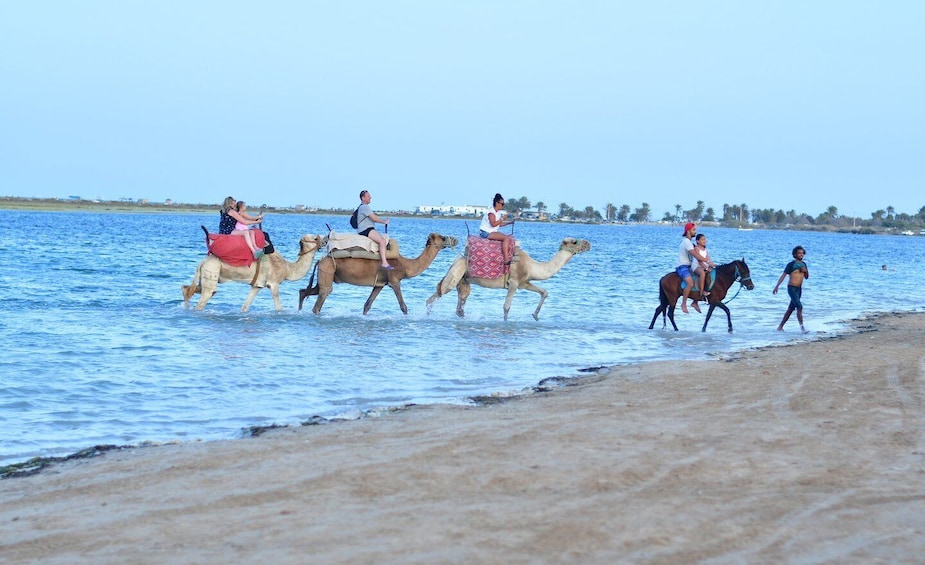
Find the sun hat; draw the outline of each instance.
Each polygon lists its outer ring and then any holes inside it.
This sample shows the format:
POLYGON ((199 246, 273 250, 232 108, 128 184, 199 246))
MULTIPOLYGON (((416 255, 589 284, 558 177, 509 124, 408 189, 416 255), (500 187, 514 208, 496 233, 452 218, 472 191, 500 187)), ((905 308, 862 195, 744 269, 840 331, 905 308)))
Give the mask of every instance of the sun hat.
POLYGON ((686 235, 691 228, 695 227, 695 224, 691 222, 687 222, 684 227, 684 231, 681 235, 686 235))

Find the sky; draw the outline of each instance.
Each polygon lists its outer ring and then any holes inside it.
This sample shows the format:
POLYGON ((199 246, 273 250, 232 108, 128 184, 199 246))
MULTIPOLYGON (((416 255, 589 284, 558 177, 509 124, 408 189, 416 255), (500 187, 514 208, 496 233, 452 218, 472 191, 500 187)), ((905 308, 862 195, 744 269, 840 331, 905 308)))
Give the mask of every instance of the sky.
POLYGON ((377 210, 411 210, 417 205, 468 204, 489 206, 496 191, 511 199, 523 197, 557 211, 561 202, 575 208, 649 204, 655 220, 678 205, 690 210, 700 201, 720 213, 725 204, 818 214, 835 205, 840 215, 868 218, 877 209, 916 214, 925 204, 925 33, 925 3, 917 1, 556 1, 184 1, 84 1, 0 2, 0 196, 122 198, 219 204, 229 194, 254 205, 354 208, 361 189, 370 190, 377 210))

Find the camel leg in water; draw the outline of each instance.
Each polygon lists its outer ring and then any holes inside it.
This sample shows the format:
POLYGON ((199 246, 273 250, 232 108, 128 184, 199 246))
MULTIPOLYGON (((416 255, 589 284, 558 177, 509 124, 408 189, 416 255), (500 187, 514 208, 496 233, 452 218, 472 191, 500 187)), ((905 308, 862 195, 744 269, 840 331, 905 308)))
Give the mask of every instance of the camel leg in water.
POLYGON ((543 304, 548 295, 548 291, 531 283, 529 281, 524 284, 522 288, 538 293, 541 297, 539 302, 533 314, 534 319, 537 320, 539 319, 539 314, 543 304))
POLYGON ((465 317, 464 308, 467 299, 471 292, 471 284, 462 279, 457 285, 458 302, 456 312, 459 317, 465 317))
POLYGON ((382 286, 374 286, 364 306, 363 310, 363 314, 366 315, 371 308, 372 304, 383 288, 382 286))
POLYGON ((241 308, 241 312, 247 312, 252 302, 259 291, 260 291, 261 287, 252 286, 244 303, 241 308))
POLYGON ((408 309, 404 301, 400 286, 400 281, 397 281, 390 283, 395 294, 401 310, 404 314, 408 315, 408 309))
POLYGON ((318 289, 318 297, 314 306, 312 310, 315 315, 319 313, 326 299, 330 294, 332 292, 333 286, 324 289, 319 286, 318 289))
POLYGON ((200 280, 201 288, 201 294, 196 306, 196 310, 202 310, 212 296, 217 290, 219 274, 204 269, 200 280))

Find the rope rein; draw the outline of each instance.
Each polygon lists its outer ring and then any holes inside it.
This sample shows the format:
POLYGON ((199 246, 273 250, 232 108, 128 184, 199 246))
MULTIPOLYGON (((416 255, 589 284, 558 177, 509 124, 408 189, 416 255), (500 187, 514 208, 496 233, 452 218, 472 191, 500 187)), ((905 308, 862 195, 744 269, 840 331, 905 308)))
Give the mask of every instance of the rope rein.
POLYGON ((737 263, 735 263, 735 271, 733 281, 734 282, 738 280, 740 284, 734 296, 722 302, 724 305, 727 304, 736 298, 744 285, 744 281, 750 280, 750 276, 740 279, 741 275, 737 263))

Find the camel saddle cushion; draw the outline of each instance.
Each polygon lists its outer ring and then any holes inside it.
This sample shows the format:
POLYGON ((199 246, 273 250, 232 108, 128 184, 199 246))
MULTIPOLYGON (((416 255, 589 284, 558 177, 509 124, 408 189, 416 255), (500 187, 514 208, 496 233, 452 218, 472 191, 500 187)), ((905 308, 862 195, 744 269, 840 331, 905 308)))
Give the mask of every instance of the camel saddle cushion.
MULTIPOLYGON (((368 237, 353 233, 337 233, 332 231, 328 236, 327 247, 329 254, 335 258, 351 258, 379 259, 378 244, 368 237)), ((386 257, 391 259, 399 257, 399 248, 398 241, 382 234, 387 241, 386 257)))
MULTIPOLYGON (((207 244, 209 253, 217 257, 227 264, 233 266, 248 266, 255 261, 254 256, 247 245, 244 236, 231 234, 227 235, 213 233, 209 233, 207 239, 207 244)), ((263 232, 258 229, 253 229, 256 246, 259 248, 263 248, 267 242, 263 232)))
MULTIPOLYGON (((498 278, 509 272, 509 266, 504 265, 502 247, 502 242, 481 237, 477 235, 469 235, 467 241, 468 267, 468 275, 475 278, 492 279, 498 278)), ((512 241, 512 249, 516 243, 512 241)))

